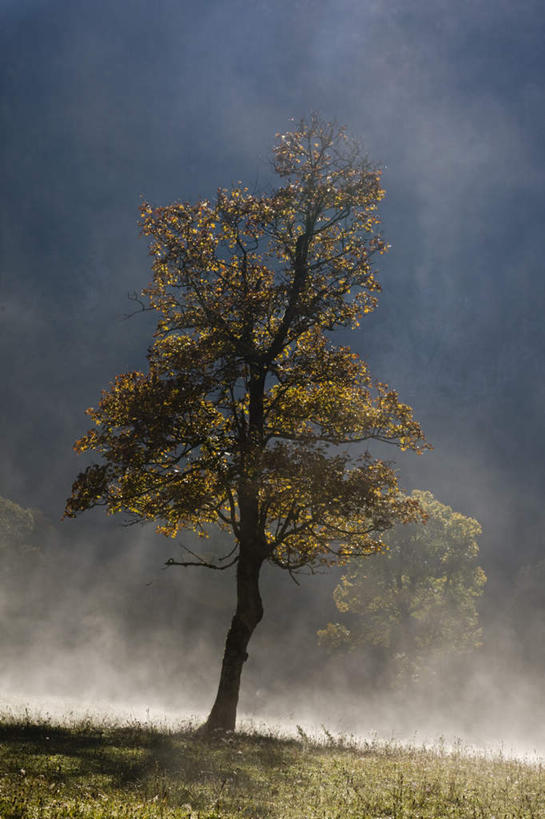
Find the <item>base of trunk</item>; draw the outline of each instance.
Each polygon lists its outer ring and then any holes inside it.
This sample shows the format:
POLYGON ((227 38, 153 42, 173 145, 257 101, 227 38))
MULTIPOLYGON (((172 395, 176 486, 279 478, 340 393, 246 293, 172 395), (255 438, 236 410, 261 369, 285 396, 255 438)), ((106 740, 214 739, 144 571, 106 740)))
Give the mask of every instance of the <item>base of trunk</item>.
POLYGON ((243 666, 248 658, 247 649, 250 638, 263 615, 263 611, 258 582, 262 559, 243 559, 241 554, 237 574, 237 608, 227 635, 224 654, 217 695, 209 717, 199 730, 199 734, 205 736, 220 732, 234 731, 235 727, 241 675, 243 666))

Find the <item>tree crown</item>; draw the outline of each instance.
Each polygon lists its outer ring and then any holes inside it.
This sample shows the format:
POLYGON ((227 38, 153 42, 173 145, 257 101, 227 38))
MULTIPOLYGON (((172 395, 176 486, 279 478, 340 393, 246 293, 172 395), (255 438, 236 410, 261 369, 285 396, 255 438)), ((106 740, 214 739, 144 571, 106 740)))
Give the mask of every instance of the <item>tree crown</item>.
MULTIPOLYGON (((215 201, 142 207, 142 232, 149 238, 154 279, 142 294, 142 308, 158 312, 158 324, 149 353, 149 371, 121 374, 103 394, 97 409, 87 410, 96 426, 75 444, 77 452, 96 451, 104 459, 78 476, 65 510, 68 517, 94 505, 105 505, 110 513, 122 511, 157 523, 161 532, 173 536, 186 527, 205 535, 210 522, 233 532, 238 547, 251 531, 255 549, 264 557, 291 571, 306 565, 335 562, 380 548, 380 534, 398 519, 412 520, 420 513, 417 500, 401 496, 392 466, 371 456, 366 445, 373 439, 420 452, 426 446, 420 426, 392 388, 371 378, 365 363, 347 347, 334 344, 330 332, 356 324, 375 307, 380 289, 371 260, 387 248, 378 228, 377 206, 384 194, 378 170, 372 167, 343 129, 314 117, 279 138, 274 151, 274 168, 282 183, 273 193, 257 196, 241 186, 218 190, 215 201)), ((223 567, 238 559, 236 546, 230 563, 213 564, 200 557, 182 563, 223 567)))

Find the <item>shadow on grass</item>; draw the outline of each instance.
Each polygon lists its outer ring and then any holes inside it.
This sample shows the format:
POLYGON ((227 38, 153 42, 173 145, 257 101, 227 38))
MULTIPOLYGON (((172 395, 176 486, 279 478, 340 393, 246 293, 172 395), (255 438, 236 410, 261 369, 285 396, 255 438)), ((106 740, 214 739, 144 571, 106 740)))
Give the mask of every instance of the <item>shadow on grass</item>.
POLYGON ((210 806, 219 796, 226 797, 231 792, 250 794, 264 805, 269 799, 272 780, 284 777, 300 744, 292 740, 246 734, 223 735, 213 739, 199 737, 193 728, 172 732, 141 725, 124 727, 98 726, 86 723, 70 727, 65 727, 21 721, 0 723, 0 760, 3 771, 12 776, 39 779, 45 788, 61 785, 69 791, 76 791, 84 786, 92 792, 129 793, 148 799, 158 796, 170 805, 179 805, 190 800, 194 805, 210 806))

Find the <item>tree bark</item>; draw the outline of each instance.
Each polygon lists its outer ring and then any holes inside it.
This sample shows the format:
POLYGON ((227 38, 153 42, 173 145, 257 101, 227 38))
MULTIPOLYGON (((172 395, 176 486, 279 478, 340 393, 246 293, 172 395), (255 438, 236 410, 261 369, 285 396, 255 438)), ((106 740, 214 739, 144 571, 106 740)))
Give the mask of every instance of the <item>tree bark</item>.
POLYGON ((224 731, 235 730, 242 667, 248 657, 247 648, 250 639, 263 614, 263 608, 259 588, 259 575, 263 560, 261 556, 241 548, 237 571, 237 607, 227 636, 217 696, 207 720, 201 728, 201 733, 208 734, 217 730, 224 731))
POLYGON ((237 568, 237 607, 227 636, 217 695, 208 719, 200 729, 204 735, 219 730, 226 731, 235 729, 241 675, 243 666, 248 657, 247 648, 250 639, 263 614, 263 609, 259 586, 259 576, 262 564, 267 555, 267 547, 263 524, 260 520, 258 488, 260 469, 260 457, 263 447, 264 405, 264 391, 266 372, 263 366, 255 363, 250 367, 250 377, 248 385, 249 408, 248 433, 242 449, 242 472, 238 490, 238 501, 240 513, 238 537, 239 549, 237 568))

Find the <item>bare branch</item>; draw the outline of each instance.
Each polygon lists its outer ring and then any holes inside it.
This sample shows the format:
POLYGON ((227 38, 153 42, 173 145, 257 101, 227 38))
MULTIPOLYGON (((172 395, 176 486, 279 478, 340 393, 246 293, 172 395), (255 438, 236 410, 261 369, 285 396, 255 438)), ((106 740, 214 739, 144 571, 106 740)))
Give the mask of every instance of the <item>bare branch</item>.
POLYGON ((138 314, 145 312, 152 312, 154 308, 148 305, 141 299, 139 294, 135 290, 135 292, 127 294, 128 299, 140 305, 140 307, 132 312, 123 315, 120 317, 124 320, 127 320, 138 314))
POLYGON ((222 571, 227 569, 236 564, 239 559, 238 555, 230 562, 223 565, 218 565, 201 560, 195 561, 177 561, 171 557, 163 564, 167 567, 174 566, 181 566, 186 567, 197 566, 222 571))

